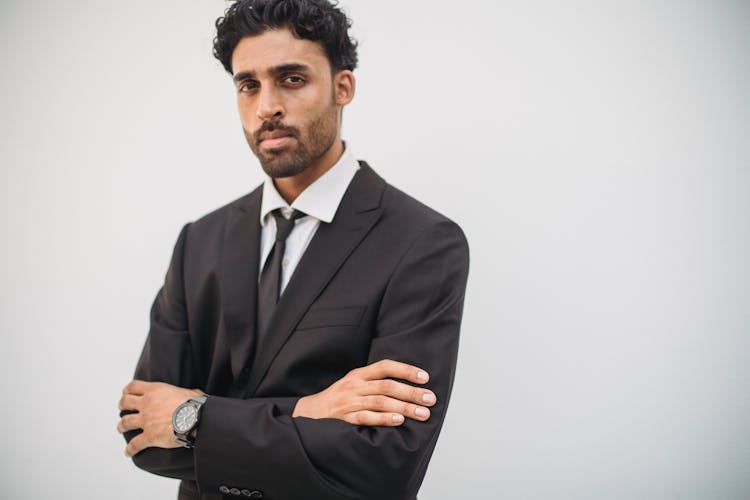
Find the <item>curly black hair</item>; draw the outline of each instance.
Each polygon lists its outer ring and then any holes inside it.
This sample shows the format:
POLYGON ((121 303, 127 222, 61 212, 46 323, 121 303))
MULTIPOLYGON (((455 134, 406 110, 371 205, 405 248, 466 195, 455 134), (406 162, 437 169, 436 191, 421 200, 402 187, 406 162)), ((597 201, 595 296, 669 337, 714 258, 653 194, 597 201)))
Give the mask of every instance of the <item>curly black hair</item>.
POLYGON ((233 51, 242 38, 261 34, 270 29, 287 28, 298 38, 321 42, 324 47, 333 71, 354 70, 357 64, 357 43, 347 35, 352 23, 338 7, 326 0, 239 0, 230 6, 223 16, 216 20, 217 35, 214 39, 213 54, 222 64, 228 73, 232 74, 231 59, 233 51))

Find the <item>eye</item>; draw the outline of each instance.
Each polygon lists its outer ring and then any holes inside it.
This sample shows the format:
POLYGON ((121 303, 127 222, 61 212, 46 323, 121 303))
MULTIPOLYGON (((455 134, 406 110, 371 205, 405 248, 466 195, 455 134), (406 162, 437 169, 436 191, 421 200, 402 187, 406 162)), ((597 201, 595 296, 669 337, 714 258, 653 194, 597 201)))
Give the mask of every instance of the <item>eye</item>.
POLYGON ((284 78, 284 83, 287 84, 291 86, 300 86, 305 83, 305 79, 298 75, 289 75, 284 78))
POLYGON ((238 89, 241 92, 251 92, 257 89, 258 86, 256 82, 250 81, 241 84, 238 89))

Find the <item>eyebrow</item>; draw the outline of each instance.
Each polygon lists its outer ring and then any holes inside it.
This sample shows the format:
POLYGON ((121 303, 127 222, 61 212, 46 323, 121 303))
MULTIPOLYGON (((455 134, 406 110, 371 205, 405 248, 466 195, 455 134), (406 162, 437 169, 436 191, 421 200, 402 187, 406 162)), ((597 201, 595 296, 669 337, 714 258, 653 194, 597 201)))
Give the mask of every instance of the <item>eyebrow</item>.
MULTIPOLYGON (((301 72, 309 71, 310 67, 304 64, 298 63, 286 63, 275 66, 269 69, 269 73, 273 75, 277 75, 285 73, 298 71, 301 72)), ((239 82, 248 79, 256 78, 256 73, 253 71, 242 71, 233 76, 233 82, 239 82)))

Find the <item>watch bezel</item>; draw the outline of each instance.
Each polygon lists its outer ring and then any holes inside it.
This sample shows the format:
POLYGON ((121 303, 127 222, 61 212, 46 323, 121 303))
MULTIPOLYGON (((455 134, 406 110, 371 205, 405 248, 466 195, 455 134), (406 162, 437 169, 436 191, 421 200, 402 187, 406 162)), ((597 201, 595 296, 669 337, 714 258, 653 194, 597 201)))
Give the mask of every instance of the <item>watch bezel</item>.
POLYGON ((191 435, 197 427, 199 421, 201 408, 208 396, 203 395, 201 396, 197 396, 183 403, 176 408, 172 416, 173 432, 176 440, 185 447, 191 448, 194 444, 195 438, 191 435), (193 420, 190 426, 184 431, 178 431, 177 421, 178 415, 187 407, 192 407, 196 410, 193 414, 193 420))
POLYGON ((197 422, 198 410, 198 405, 191 400, 181 404, 174 412, 172 420, 174 431, 179 434, 185 434, 191 432, 195 426, 197 422), (178 423, 181 413, 185 412, 187 408, 192 408, 191 416, 192 420, 187 428, 181 429, 178 423))

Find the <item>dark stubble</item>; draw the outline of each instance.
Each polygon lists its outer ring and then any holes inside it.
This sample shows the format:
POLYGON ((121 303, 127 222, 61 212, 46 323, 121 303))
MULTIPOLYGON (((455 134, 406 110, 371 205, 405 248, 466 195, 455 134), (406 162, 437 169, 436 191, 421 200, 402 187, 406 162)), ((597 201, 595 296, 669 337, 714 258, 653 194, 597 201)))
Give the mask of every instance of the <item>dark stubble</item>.
POLYGON ((303 172, 324 155, 333 145, 337 137, 336 107, 331 105, 316 117, 301 131, 298 127, 286 126, 280 121, 266 121, 256 132, 250 133, 243 128, 244 134, 251 149, 259 160, 264 171, 270 178, 281 178, 294 176, 303 172), (262 132, 271 132, 279 130, 295 139, 292 145, 276 149, 261 151, 259 137, 262 132))

